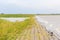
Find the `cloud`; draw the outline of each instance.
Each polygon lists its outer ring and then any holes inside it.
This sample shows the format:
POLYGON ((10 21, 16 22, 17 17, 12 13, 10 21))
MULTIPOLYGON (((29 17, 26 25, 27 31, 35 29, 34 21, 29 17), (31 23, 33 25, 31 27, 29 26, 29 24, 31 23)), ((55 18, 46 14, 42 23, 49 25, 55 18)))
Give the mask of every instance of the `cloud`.
POLYGON ((27 1, 23 0, 9 0, 11 1, 7 1, 9 2, 7 3, 14 4, 17 6, 25 8, 38 9, 60 9, 60 0, 25 0, 27 1))
MULTIPOLYGON (((25 12, 23 10, 27 11, 27 10, 32 10, 35 11, 37 14, 38 12, 44 13, 45 12, 45 13, 54 13, 54 12, 59 12, 60 11, 60 0, 0 0, 0 5, 2 7, 2 5, 6 5, 7 6, 6 8, 7 9, 7 7, 9 7, 8 9, 10 9, 11 8, 12 9, 14 6, 16 9, 21 9, 21 7, 23 12, 25 12), (10 6, 7 5, 10 5, 10 6), (10 7, 11 6, 11 7, 10 7)), ((30 12, 31 12, 31 11, 30 12)))

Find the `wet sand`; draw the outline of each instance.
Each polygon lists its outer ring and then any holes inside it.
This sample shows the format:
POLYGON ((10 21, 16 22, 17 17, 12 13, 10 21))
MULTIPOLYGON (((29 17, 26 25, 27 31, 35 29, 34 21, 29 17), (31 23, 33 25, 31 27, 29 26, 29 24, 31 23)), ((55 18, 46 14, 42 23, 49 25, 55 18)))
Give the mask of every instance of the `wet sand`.
POLYGON ((43 21, 48 22, 43 24, 48 30, 54 33, 55 36, 60 39, 60 15, 48 15, 46 16, 46 15, 44 15, 43 16, 41 15, 41 16, 39 16, 43 21), (45 24, 45 25, 44 24, 45 24))

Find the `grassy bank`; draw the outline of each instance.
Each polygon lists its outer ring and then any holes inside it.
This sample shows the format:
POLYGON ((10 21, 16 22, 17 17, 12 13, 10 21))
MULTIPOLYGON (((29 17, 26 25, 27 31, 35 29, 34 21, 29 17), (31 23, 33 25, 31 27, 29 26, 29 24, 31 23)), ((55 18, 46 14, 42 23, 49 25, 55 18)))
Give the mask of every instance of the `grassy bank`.
POLYGON ((0 14, 0 17, 27 17, 34 16, 34 14, 0 14))
POLYGON ((0 14, 0 17, 29 17, 37 15, 42 16, 53 16, 60 15, 60 14, 0 14))
POLYGON ((25 21, 21 22, 15 21, 17 22, 12 22, 5 20, 0 19, 0 40, 16 40, 16 39, 27 27, 31 27, 29 26, 33 24, 33 20, 30 16, 30 19, 26 19, 25 21))

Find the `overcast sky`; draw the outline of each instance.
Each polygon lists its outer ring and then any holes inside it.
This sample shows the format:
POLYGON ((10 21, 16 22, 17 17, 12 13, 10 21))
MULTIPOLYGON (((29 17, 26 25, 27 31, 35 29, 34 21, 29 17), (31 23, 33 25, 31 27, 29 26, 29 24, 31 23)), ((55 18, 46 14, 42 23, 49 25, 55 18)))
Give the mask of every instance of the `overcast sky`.
POLYGON ((60 13, 60 0, 0 0, 0 12, 7 13, 48 13, 46 14, 53 13, 60 13))

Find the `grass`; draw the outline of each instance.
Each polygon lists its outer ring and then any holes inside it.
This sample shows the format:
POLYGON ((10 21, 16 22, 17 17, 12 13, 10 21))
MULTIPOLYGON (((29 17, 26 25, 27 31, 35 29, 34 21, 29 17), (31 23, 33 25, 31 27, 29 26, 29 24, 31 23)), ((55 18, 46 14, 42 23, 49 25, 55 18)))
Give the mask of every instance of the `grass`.
POLYGON ((25 21, 21 22, 15 21, 17 22, 12 22, 5 20, 0 19, 0 40, 16 40, 16 39, 18 36, 19 35, 28 27, 31 27, 28 25, 32 25, 34 22, 33 23, 33 18, 31 16, 30 19, 26 19, 25 21))
POLYGON ((38 15, 43 16, 47 16, 50 15, 48 16, 60 15, 60 14, 0 14, 0 17, 28 17, 38 15))
MULTIPOLYGON (((29 19, 26 19, 26 20, 22 22, 16 21, 17 22, 12 22, 5 20, 0 19, 0 40, 16 40, 19 35, 23 32, 24 32, 24 31, 27 27, 30 28, 32 24, 33 25, 34 24, 34 20, 36 19, 32 18, 36 15, 33 14, 0 14, 0 17, 14 17, 12 18, 17 17, 29 17, 29 19)), ((45 34, 45 33, 44 32, 44 34, 45 34)))
POLYGON ((0 17, 27 17, 34 16, 34 14, 0 14, 0 17))

